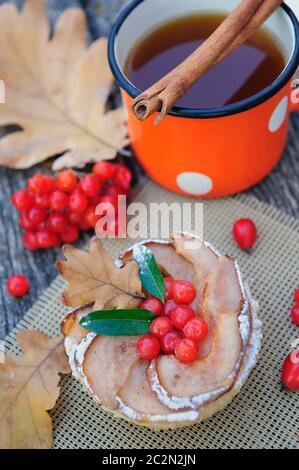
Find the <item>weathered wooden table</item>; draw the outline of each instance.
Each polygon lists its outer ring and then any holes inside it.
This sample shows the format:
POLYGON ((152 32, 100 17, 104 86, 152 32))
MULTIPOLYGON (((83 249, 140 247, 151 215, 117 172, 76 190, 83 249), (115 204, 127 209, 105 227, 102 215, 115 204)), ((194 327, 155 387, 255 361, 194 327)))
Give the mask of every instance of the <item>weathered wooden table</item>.
MULTIPOLYGON (((39 169, 38 165, 32 169, 27 171, 13 171, 2 168, 0 170, 0 269, 1 289, 0 312, 0 340, 4 337, 16 324, 38 297, 56 276, 54 261, 60 254, 60 250, 49 250, 33 253, 28 252, 23 248, 21 231, 19 227, 17 214, 10 202, 11 194, 18 189, 25 187, 27 179, 39 169), (6 291, 5 280, 14 273, 23 273, 30 279, 31 285, 30 293, 21 300, 16 300, 10 297, 6 291)), ((288 144, 282 159, 280 163, 268 178, 248 192, 260 199, 278 207, 293 216, 299 217, 299 114, 294 114, 291 119, 288 144)), ((113 19, 125 0, 47 0, 49 15, 53 23, 64 8, 71 6, 82 7, 86 12, 91 40, 108 33, 113 19)), ((1 77, 1 50, 0 52, 0 79, 1 77)), ((23 1, 15 1, 19 6, 23 1)), ((4 1, 0 0, 1 5, 4 1)), ((82 238, 81 243, 85 242, 82 238)))

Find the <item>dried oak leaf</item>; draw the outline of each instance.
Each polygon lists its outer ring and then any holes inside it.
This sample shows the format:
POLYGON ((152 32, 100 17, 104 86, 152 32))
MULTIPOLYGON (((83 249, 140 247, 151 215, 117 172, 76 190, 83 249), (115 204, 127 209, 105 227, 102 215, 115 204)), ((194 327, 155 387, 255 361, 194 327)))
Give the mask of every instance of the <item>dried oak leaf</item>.
POLYGON ((64 154, 54 162, 53 169, 58 170, 64 167, 79 167, 91 162, 114 158, 118 150, 128 144, 127 128, 122 107, 106 113, 106 103, 113 80, 107 60, 107 40, 103 37, 93 43, 88 48, 86 44, 86 20, 82 10, 73 8, 68 9, 60 16, 51 40, 49 21, 46 14, 44 0, 25 0, 23 9, 20 13, 13 4, 5 4, 0 7, 0 78, 5 84, 5 103, 0 105, 0 125, 15 124, 23 129, 6 136, 0 140, 0 165, 18 169, 27 168, 52 156, 64 154))
POLYGON ((113 260, 105 251, 100 240, 95 238, 91 241, 89 253, 69 245, 63 246, 63 253, 68 261, 57 261, 56 266, 59 272, 68 283, 68 286, 64 293, 64 297, 67 305, 75 307, 80 307, 94 302, 94 310, 121 308, 131 308, 138 307, 143 297, 141 282, 139 276, 138 264, 134 261, 129 262, 126 266, 120 269, 115 264, 113 260))
POLYGON ((53 440, 51 419, 47 411, 53 408, 58 398, 60 390, 58 386, 60 378, 59 374, 66 374, 70 372, 67 357, 64 350, 63 337, 51 339, 44 333, 37 331, 30 330, 18 332, 17 341, 25 354, 21 356, 6 355, 4 364, 0 364, 0 449, 7 449, 51 448, 53 440))

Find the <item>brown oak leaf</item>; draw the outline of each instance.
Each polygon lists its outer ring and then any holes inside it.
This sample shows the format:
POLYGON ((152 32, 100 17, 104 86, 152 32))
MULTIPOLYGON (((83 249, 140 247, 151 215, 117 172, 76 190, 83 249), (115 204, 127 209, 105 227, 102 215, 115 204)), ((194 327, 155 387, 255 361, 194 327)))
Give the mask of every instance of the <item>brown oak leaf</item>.
POLYGON ((83 10, 72 8, 65 10, 58 20, 52 37, 50 39, 50 26, 46 13, 44 0, 25 0, 23 9, 20 13, 14 5, 6 3, 0 7, 0 78, 5 84, 5 103, 0 105, 0 125, 14 124, 20 126, 21 130, 12 133, 0 139, 0 165, 18 169, 27 168, 55 155, 62 154, 54 163, 53 169, 58 170, 64 167, 82 167, 88 162, 114 158, 118 150, 128 144, 127 127, 122 108, 106 112, 106 103, 113 80, 107 58, 107 41, 104 37, 86 47, 86 22, 83 10))
POLYGON ((0 364, 0 449, 32 449, 51 448, 53 443, 51 419, 47 411, 53 408, 58 398, 60 390, 58 385, 60 378, 59 374, 66 374, 70 372, 67 357, 64 350, 63 337, 51 339, 44 333, 37 331, 30 330, 18 332, 17 341, 25 353, 21 356, 6 355, 4 364, 0 364))
POLYGON ((143 297, 141 282, 139 276, 138 264, 134 261, 129 262, 126 266, 120 269, 115 264, 113 260, 106 252, 103 248, 100 240, 95 238, 91 241, 89 253, 69 245, 63 246, 63 253, 68 261, 57 261, 56 266, 59 272, 68 283, 68 286, 64 293, 64 297, 67 305, 75 307, 80 307, 94 302, 94 310, 121 308, 131 308, 138 307, 143 297))

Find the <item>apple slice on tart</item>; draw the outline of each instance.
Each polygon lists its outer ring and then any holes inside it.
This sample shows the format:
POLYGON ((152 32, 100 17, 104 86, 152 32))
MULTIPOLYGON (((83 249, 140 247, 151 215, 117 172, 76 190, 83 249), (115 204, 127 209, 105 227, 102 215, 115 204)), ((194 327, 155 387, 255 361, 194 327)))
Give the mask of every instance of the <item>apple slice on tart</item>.
MULTIPOLYGON (((92 305, 72 311, 62 322, 62 331, 66 339, 66 348, 74 374, 97 401, 117 415, 141 425, 158 428, 175 428, 189 425, 206 419, 225 407, 239 392, 256 362, 262 339, 261 324, 257 317, 258 306, 243 283, 238 265, 233 259, 222 255, 212 246, 193 235, 181 234, 172 237, 170 241, 147 241, 142 243, 151 250, 162 273, 167 276, 192 282, 196 288, 196 296, 191 305, 198 316, 203 318, 209 326, 209 335, 200 345, 197 360, 189 364, 182 363, 172 354, 162 354, 150 361, 141 360, 136 353, 137 336, 119 337, 99 335, 93 332, 89 332, 80 325, 81 318, 93 309, 92 305)), ((133 247, 120 255, 116 264, 120 270, 129 263, 133 263, 133 247)))
POLYGON ((191 407, 195 409, 219 397, 232 388, 242 364, 248 341, 250 325, 249 313, 250 313, 248 301, 244 299, 235 266, 233 260, 225 257, 219 257, 218 263, 207 279, 201 310, 203 316, 207 319, 210 326, 209 346, 205 353, 205 357, 201 357, 190 365, 181 364, 173 355, 162 356, 152 362, 149 368, 148 375, 151 385, 160 400, 172 409, 179 409, 191 407), (243 339, 239 316, 242 315, 242 327, 245 331, 243 339))
POLYGON ((139 360, 136 351, 136 345, 137 339, 134 337, 106 337, 90 332, 80 344, 76 351, 75 360, 80 374, 85 385, 94 398, 104 406, 111 409, 118 408, 118 403, 116 397, 127 381, 130 375, 132 367, 139 360))

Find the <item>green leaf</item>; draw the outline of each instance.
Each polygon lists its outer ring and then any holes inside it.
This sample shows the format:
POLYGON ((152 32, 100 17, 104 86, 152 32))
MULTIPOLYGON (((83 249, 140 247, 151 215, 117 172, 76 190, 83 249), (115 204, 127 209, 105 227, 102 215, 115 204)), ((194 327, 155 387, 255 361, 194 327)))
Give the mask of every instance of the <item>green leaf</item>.
POLYGON ((142 335, 149 332, 151 322, 156 318, 156 315, 149 311, 144 309, 119 309, 115 310, 111 310, 95 311, 88 314, 80 320, 80 325, 86 329, 105 336, 133 336, 142 335))
POLYGON ((165 294, 166 292, 165 288, 165 284, 163 276, 157 264, 154 256, 150 249, 143 245, 136 245, 133 250, 133 256, 134 260, 138 263, 139 267, 139 274, 142 285, 146 291, 155 297, 159 299, 164 303, 165 294))

